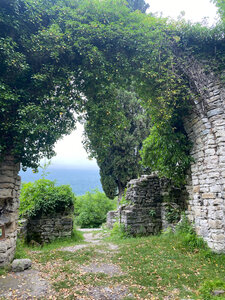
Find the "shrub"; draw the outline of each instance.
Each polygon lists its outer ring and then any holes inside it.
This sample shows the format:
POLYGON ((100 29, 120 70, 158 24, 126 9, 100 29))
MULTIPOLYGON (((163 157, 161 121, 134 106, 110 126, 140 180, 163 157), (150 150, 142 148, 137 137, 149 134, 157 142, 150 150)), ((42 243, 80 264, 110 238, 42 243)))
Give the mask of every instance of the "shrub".
POLYGON ((113 239, 124 239, 129 237, 129 233, 125 230, 125 228, 124 224, 120 224, 119 222, 115 222, 111 231, 110 232, 110 237, 113 239))
POLYGON ((208 300, 225 299, 225 281, 218 279, 217 280, 205 281, 199 290, 201 299, 208 300), (222 292, 221 293, 222 294, 215 295, 213 292, 217 290, 222 292), (224 292, 224 293, 222 293, 223 290, 224 292))
POLYGON ((178 207, 172 203, 167 203, 166 209, 166 213, 165 215, 166 219, 170 224, 174 224, 178 222, 180 219, 180 215, 181 213, 179 207, 178 207))
POLYGON ((20 217, 37 217, 43 215, 50 215, 58 212, 62 212, 72 210, 75 197, 70 186, 68 185, 55 186, 55 182, 43 178, 38 180, 33 183, 31 182, 22 184, 21 194, 20 199, 20 217))
POLYGON ((208 246, 207 245, 201 237, 197 236, 197 235, 194 229, 190 223, 188 219, 184 214, 182 217, 182 218, 181 222, 178 223, 175 229, 175 232, 179 237, 183 246, 192 251, 196 249, 203 249, 208 250, 208 246))
POLYGON ((111 200, 107 198, 105 194, 96 189, 92 192, 88 192, 81 196, 76 197, 75 203, 74 203, 76 219, 76 224, 82 227, 83 228, 91 228, 98 227, 107 220, 106 219, 107 212, 116 208, 116 202, 115 200, 111 200))

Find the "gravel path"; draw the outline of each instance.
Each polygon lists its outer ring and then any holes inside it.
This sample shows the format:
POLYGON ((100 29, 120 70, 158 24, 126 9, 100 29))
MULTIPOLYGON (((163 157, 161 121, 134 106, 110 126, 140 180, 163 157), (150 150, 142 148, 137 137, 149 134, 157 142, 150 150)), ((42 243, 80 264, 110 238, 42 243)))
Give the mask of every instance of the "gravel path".
MULTIPOLYGON (((59 299, 54 296, 54 291, 51 287, 50 283, 51 279, 39 270, 32 269, 19 273, 9 273, 5 276, 0 276, 0 299, 59 299)), ((104 262, 101 261, 91 260, 88 265, 80 265, 78 270, 87 275, 91 273, 98 274, 102 273, 110 278, 114 276, 121 276, 123 274, 119 267, 111 263, 110 258, 118 250, 118 246, 112 243, 105 243, 103 240, 103 235, 101 229, 81 229, 84 236, 84 243, 68 247, 61 248, 58 250, 72 253, 89 248, 93 249, 102 254, 102 257, 106 257, 104 262)), ((110 286, 99 286, 99 287, 88 285, 85 288, 85 295, 74 299, 81 300, 118 300, 122 299, 126 296, 130 296, 127 287, 120 285, 116 285, 110 284, 110 286)), ((76 286, 76 281, 74 283, 76 286)))
POLYGON ((6 276, 2 276, 0 279, 0 299, 33 299, 46 296, 50 290, 50 285, 46 280, 42 278, 41 273, 35 270, 25 270, 24 272, 10 273, 6 276))

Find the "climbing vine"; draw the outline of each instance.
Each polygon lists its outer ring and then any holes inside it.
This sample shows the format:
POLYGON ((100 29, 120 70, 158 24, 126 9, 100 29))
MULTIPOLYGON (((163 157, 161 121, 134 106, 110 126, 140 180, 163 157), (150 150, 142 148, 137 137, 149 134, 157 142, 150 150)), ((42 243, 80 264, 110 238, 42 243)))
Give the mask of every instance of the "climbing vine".
MULTIPOLYGON (((74 112, 89 113, 87 120, 91 122, 91 114, 108 112, 113 114, 116 106, 109 102, 109 87, 126 88, 132 84, 146 111, 151 117, 152 130, 150 136, 145 140, 142 152, 143 162, 153 170, 159 170, 160 174, 173 179, 178 183, 184 181, 184 175, 192 160, 190 153, 191 146, 187 139, 183 124, 183 117, 189 114, 193 99, 198 96, 198 90, 194 90, 182 66, 188 67, 191 57, 203 65, 205 73, 213 71, 218 76, 223 74, 225 61, 224 24, 224 1, 216 0, 222 20, 215 28, 209 28, 200 24, 193 25, 183 21, 174 22, 141 13, 141 11, 132 11, 123 0, 88 1, 52 0, 15 0, 9 1, 3 0, 0 4, 0 106, 0 156, 11 151, 25 167, 36 167, 43 156, 51 157, 54 153, 54 143, 63 135, 69 133, 75 126, 74 112)), ((121 113, 117 112, 110 121, 117 124, 121 113)))
MULTIPOLYGON (((193 100, 201 96, 199 91, 193 84, 185 71, 193 61, 197 61, 201 67, 206 76, 212 72, 221 79, 224 69, 225 52, 224 33, 220 24, 214 28, 209 28, 199 24, 194 25, 181 21, 177 23, 167 24, 162 30, 163 43, 161 49, 157 48, 157 61, 155 69, 151 67, 151 71, 149 75, 148 81, 150 86, 144 86, 143 99, 144 104, 149 110, 153 124, 150 135, 144 142, 142 153, 143 164, 158 172, 162 176, 173 179, 174 183, 181 184, 185 183, 185 176, 190 164, 193 160, 190 155, 190 151, 192 146, 188 139, 184 128, 183 121, 188 115, 192 108, 193 100)), ((154 59, 152 55, 151 59, 154 59)))

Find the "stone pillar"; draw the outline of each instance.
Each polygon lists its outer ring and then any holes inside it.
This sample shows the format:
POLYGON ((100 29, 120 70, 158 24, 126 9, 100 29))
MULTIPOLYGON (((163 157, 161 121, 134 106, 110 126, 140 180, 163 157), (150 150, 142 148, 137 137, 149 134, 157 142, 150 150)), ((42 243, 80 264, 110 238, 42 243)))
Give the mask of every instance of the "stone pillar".
POLYGON ((188 186, 188 190, 190 197, 188 209, 190 220, 194 223, 197 234, 203 237, 211 249, 217 252, 225 252, 225 90, 218 80, 213 74, 205 75, 198 64, 194 63, 187 71, 189 77, 199 94, 199 98, 194 101, 192 113, 185 121, 185 129, 193 145, 191 154, 195 160, 191 167, 191 173, 188 186))
POLYGON ((21 181, 18 173, 20 169, 20 165, 15 163, 12 156, 8 155, 0 162, 0 230, 0 267, 4 266, 10 263, 14 256, 16 246, 17 230, 18 217, 19 199, 19 194, 21 181))

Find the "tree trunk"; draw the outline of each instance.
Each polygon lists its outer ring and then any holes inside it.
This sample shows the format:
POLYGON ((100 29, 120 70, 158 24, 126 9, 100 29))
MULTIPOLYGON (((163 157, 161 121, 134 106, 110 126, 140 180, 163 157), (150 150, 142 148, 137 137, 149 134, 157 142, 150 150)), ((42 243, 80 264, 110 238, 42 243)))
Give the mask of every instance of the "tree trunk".
POLYGON ((12 260, 15 253, 17 234, 18 215, 20 186, 21 182, 20 178, 18 175, 20 168, 20 164, 15 162, 13 156, 9 155, 5 155, 0 162, 0 267, 8 265, 12 260))
POLYGON ((118 205, 120 205, 120 203, 122 199, 122 198, 124 195, 125 186, 124 188, 120 181, 119 180, 117 184, 118 186, 118 205))

